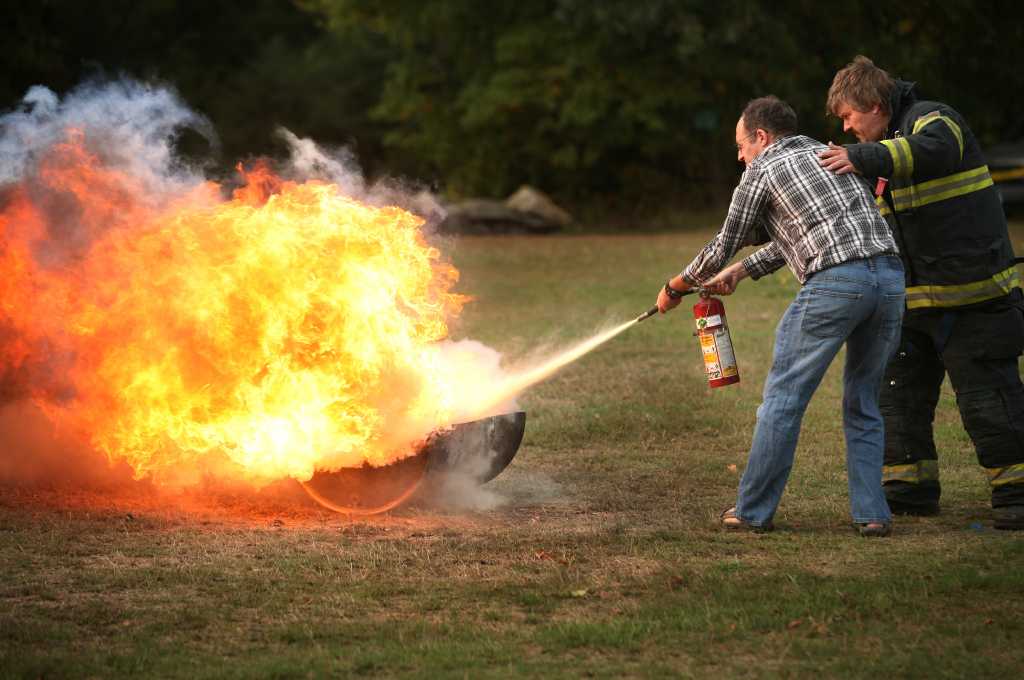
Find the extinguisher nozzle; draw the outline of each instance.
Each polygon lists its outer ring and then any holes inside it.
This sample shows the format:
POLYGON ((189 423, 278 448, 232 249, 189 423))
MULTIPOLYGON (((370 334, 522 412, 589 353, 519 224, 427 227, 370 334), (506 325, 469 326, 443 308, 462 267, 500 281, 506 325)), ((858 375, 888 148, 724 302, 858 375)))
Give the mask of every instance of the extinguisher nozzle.
POLYGON ((654 305, 651 309, 637 317, 636 322, 642 321, 658 313, 659 311, 658 307, 654 305))
MULTIPOLYGON (((658 313, 659 309, 656 305, 641 315, 634 321, 638 323, 658 313)), ((690 288, 682 293, 680 297, 699 292, 703 295, 703 288, 690 288)))

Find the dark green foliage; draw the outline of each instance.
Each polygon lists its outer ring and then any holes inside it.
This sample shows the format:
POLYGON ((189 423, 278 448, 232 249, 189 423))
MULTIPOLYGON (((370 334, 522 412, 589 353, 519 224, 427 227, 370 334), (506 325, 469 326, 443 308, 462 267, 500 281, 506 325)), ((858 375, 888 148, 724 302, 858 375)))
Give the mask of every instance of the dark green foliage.
POLYGON ((597 202, 614 213, 650 213, 665 203, 720 198, 739 172, 732 147, 734 122, 747 99, 772 92, 794 104, 805 132, 822 139, 849 140, 822 109, 833 73, 860 52, 895 74, 918 81, 926 94, 949 102, 963 112, 984 144, 1021 138, 1024 125, 1011 100, 1024 82, 1016 52, 1024 41, 1024 13, 1018 3, 914 0, 898 3, 824 3, 799 0, 760 2, 685 0, 520 0, 513 2, 374 0, 225 0, 214 3, 110 0, 98 4, 59 0, 40 0, 9 11, 3 32, 7 79, 0 84, 0 107, 13 107, 29 85, 42 83, 62 93, 88 75, 128 75, 173 83, 188 103, 211 118, 223 139, 221 165, 228 169, 241 157, 275 152, 273 131, 279 124, 331 146, 349 146, 369 173, 411 176, 451 195, 503 196, 527 181, 573 205, 597 202))

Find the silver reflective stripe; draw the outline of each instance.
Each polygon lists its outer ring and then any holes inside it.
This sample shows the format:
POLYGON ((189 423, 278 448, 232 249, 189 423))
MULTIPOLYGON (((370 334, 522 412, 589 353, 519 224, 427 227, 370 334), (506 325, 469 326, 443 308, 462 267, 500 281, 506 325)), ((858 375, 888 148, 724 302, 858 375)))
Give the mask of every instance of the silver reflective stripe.
POLYGON ((910 483, 919 483, 923 481, 937 481, 939 477, 938 460, 922 460, 915 463, 895 465, 884 465, 882 469, 882 482, 899 481, 910 483))
POLYGON ((986 470, 991 486, 996 487, 1011 484, 1024 483, 1024 464, 1016 464, 1010 466, 999 468, 988 468, 986 470))
POLYGON ((926 307, 947 307, 962 306, 1000 297, 1009 293, 1016 287, 1021 287, 1020 274, 1014 265, 987 279, 966 284, 948 285, 927 285, 906 287, 906 303, 907 309, 926 307))
POLYGON ((973 169, 903 188, 893 190, 892 194, 895 207, 898 212, 978 191, 993 185, 992 179, 987 166, 980 166, 973 169))
POLYGON ((909 143, 905 138, 899 137, 893 139, 883 140, 881 142, 889 151, 893 161, 893 177, 905 178, 909 179, 913 173, 913 157, 909 143))
POLYGON ((920 129, 933 122, 941 121, 947 125, 958 142, 961 162, 962 161, 964 150, 963 134, 959 125, 949 117, 941 115, 938 111, 934 111, 918 119, 913 126, 913 134, 918 133, 920 129))
POLYGON ((886 215, 892 212, 884 198, 885 197, 879 196, 876 199, 876 204, 879 210, 881 215, 886 215))

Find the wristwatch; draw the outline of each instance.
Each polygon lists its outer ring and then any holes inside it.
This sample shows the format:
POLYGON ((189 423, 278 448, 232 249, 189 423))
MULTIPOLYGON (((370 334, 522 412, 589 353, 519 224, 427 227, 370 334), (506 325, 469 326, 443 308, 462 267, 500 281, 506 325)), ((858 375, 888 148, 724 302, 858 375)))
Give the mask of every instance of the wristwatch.
POLYGON ((684 296, 685 291, 681 291, 673 288, 669 285, 670 280, 665 283, 664 289, 669 298, 674 299, 678 299, 684 296))

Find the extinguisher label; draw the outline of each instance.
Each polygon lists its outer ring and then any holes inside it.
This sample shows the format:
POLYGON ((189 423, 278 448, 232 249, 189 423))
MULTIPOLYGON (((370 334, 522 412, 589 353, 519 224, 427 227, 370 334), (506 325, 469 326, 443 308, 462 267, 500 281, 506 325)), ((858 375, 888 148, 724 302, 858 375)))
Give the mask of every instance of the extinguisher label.
POLYGON ((707 376, 709 380, 714 380, 738 375, 738 369, 733 348, 727 330, 722 326, 702 332, 699 337, 707 376))
POLYGON ((696 319, 696 325, 698 330, 702 330, 709 327, 722 326, 722 320, 721 315, 711 315, 704 317, 700 317, 696 319))
POLYGON ((732 346, 730 336, 726 328, 722 327, 718 327, 714 331, 717 346, 718 346, 719 359, 722 370, 722 377, 730 377, 738 375, 738 368, 733 347, 732 346))

